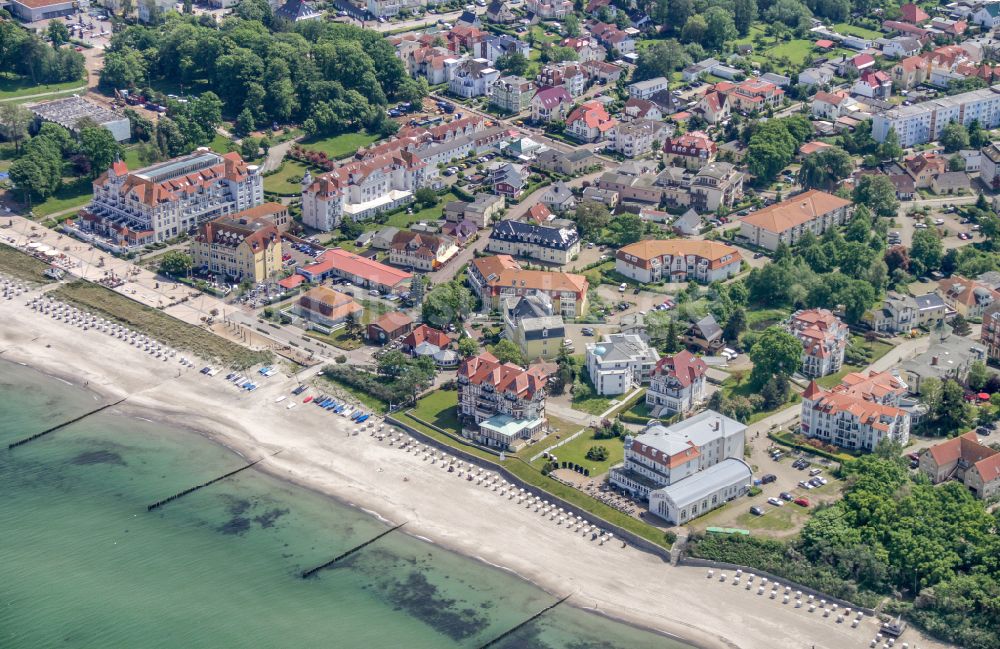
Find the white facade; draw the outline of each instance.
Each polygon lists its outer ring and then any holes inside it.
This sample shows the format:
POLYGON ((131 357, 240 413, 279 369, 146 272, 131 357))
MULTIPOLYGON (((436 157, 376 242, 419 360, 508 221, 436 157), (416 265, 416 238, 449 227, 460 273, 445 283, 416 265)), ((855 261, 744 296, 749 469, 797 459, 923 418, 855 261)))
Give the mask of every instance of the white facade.
POLYGON ((802 397, 800 424, 802 434, 848 450, 872 452, 883 439, 889 439, 905 446, 909 440, 910 416, 906 411, 894 406, 882 405, 848 393, 825 392, 812 381, 802 397))
POLYGON ((982 128, 991 129, 1000 126, 1000 86, 994 86, 957 95, 928 101, 908 106, 901 106, 874 116, 872 126, 872 134, 875 141, 882 142, 886 138, 890 129, 895 129, 901 145, 905 148, 939 139, 944 127, 952 121, 968 126, 973 120, 977 120, 982 128))
POLYGON ((642 384, 647 383, 660 356, 655 349, 649 347, 639 336, 627 334, 615 334, 606 336, 602 342, 587 344, 587 369, 598 395, 612 395, 625 394, 642 384))
POLYGON ((752 470, 742 459, 730 458, 705 470, 698 474, 676 484, 652 491, 649 495, 649 511, 670 523, 683 524, 748 493, 752 483, 752 470))

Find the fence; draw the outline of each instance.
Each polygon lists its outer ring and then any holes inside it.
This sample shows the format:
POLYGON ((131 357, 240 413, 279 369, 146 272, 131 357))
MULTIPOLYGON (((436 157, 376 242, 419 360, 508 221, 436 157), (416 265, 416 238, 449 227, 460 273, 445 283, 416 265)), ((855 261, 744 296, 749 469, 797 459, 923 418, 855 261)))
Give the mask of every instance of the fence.
POLYGON ((425 443, 438 449, 457 456, 463 460, 502 475, 506 480, 527 491, 544 493, 546 498, 572 514, 597 523, 603 528, 613 532, 618 538, 626 541, 633 546, 655 555, 669 563, 671 559, 671 552, 667 548, 657 545, 594 514, 568 502, 535 485, 526 482, 501 465, 445 443, 389 416, 387 422, 404 430, 409 434, 425 443))

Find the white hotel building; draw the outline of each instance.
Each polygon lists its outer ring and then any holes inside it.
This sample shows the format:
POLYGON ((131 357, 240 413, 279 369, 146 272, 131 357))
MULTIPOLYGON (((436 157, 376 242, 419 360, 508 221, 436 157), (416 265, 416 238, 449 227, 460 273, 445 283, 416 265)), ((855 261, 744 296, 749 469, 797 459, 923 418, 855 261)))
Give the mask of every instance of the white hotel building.
POLYGON ((982 127, 988 129, 1000 126, 1000 85, 948 97, 944 97, 908 106, 900 106, 874 116, 872 126, 872 134, 875 141, 882 142, 886 138, 890 129, 895 129, 902 147, 909 147, 939 139, 944 127, 952 120, 966 126, 976 119, 982 127))
POLYGON ((668 427, 655 422, 637 437, 626 436, 624 463, 610 469, 609 479, 613 484, 649 501, 649 511, 671 523, 682 524, 746 493, 751 486, 752 470, 743 460, 746 426, 715 411, 708 410, 668 427))

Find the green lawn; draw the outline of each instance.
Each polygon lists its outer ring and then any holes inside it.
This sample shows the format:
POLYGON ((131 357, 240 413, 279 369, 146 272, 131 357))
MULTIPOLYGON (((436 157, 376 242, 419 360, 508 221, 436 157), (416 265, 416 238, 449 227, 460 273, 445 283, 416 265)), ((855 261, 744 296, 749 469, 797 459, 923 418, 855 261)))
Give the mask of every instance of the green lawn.
POLYGON ((233 141, 219 133, 215 133, 213 140, 209 144, 209 148, 218 153, 227 153, 234 150, 236 145, 233 141))
POLYGON ((4 244, 0 244, 0 273, 26 281, 39 282, 47 281, 43 274, 51 265, 4 244))
POLYGON ((298 195, 301 191, 301 179, 309 168, 304 164, 298 161, 286 158, 277 172, 264 177, 264 190, 268 192, 273 192, 279 194, 298 195))
POLYGON ((123 150, 123 160, 126 164, 129 170, 133 171, 142 168, 143 164, 139 158, 139 151, 138 147, 130 147, 123 150))
POLYGON ((581 368, 581 389, 574 390, 571 404, 574 409, 594 415, 600 415, 611 407, 611 399, 597 395, 586 368, 581 368))
POLYGON ((45 217, 58 212, 72 208, 80 208, 86 205, 92 197, 93 187, 91 179, 83 178, 70 183, 64 183, 56 193, 41 203, 33 205, 32 209, 35 216, 45 217))
POLYGON ((550 35, 546 35, 546 30, 542 26, 536 25, 531 27, 530 32, 534 38, 534 42, 536 46, 553 43, 558 43, 563 39, 560 35, 554 32, 549 32, 550 35))
MULTIPOLYGON (((601 439, 595 439, 593 429, 589 429, 566 444, 556 448, 553 452, 560 462, 565 461, 578 464, 589 470, 592 477, 607 472, 610 467, 623 461, 624 455, 624 447, 621 438, 601 439), (596 446, 604 446, 608 452, 608 459, 604 461, 595 461, 586 459, 586 454, 590 448, 596 446)), ((540 469, 546 461, 543 457, 532 464, 540 469)), ((548 438, 548 445, 552 444, 552 440, 548 438)))
POLYGON ((813 51, 814 45, 812 41, 800 39, 794 39, 768 48, 763 52, 767 59, 773 60, 782 57, 787 57, 793 66, 798 66, 804 63, 813 51))
POLYGON ((833 29, 837 32, 856 36, 867 39, 874 40, 882 37, 882 34, 876 31, 846 23, 839 23, 834 25, 833 29))
POLYGON ((457 414, 457 391, 451 390, 438 390, 420 399, 410 413, 414 416, 423 421, 453 432, 457 435, 461 435, 461 429, 457 414))
POLYGON ((407 214, 405 210, 392 215, 388 219, 385 225, 391 226, 404 229, 415 223, 430 221, 436 221, 442 218, 444 206, 449 202, 458 200, 458 197, 450 191, 440 197, 436 205, 416 211, 412 214, 407 214))
POLYGON ((860 371, 864 368, 857 366, 845 364, 839 372, 816 379, 816 383, 822 388, 829 389, 839 384, 844 376, 850 373, 860 371))
POLYGON ((747 326, 749 330, 760 331, 772 325, 778 324, 787 319, 791 314, 790 309, 780 308, 773 308, 769 309, 756 309, 747 311, 747 326))
POLYGON ((322 342, 343 350, 354 350, 360 348, 363 344, 362 340, 355 336, 349 336, 343 328, 329 335, 313 330, 307 331, 306 335, 322 342))
POLYGON ((0 102, 16 98, 51 92, 66 92, 86 86, 86 79, 53 84, 35 84, 28 78, 6 72, 0 74, 0 102))
POLYGON ((753 23, 751 26, 746 36, 733 41, 733 45, 753 45, 757 36, 763 36, 765 33, 765 28, 763 23, 753 23))
POLYGON ((340 135, 322 138, 308 138, 301 141, 302 148, 326 153, 329 158, 340 159, 354 155, 359 148, 369 145, 380 139, 380 135, 361 132, 359 133, 345 133, 340 135))

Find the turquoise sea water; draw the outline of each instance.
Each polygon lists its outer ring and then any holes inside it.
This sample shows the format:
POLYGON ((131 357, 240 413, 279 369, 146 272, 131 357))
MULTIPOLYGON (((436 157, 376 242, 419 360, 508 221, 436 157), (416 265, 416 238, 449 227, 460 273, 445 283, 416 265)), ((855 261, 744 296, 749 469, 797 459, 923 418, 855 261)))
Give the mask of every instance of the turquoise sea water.
MULTIPOLYGON (((241 466, 244 460, 198 436, 139 419, 101 413, 10 451, 6 445, 95 407, 99 402, 88 392, 20 366, 0 361, 0 646, 4 649, 63 647, 223 648, 238 647, 480 648, 553 602, 555 598, 517 577, 399 533, 390 534, 306 581, 301 573, 388 529, 379 520, 314 493, 285 483, 251 469, 147 513, 148 504, 241 466)), ((507 648, 595 649, 616 647, 680 649, 686 645, 562 605, 492 646, 507 648)))

